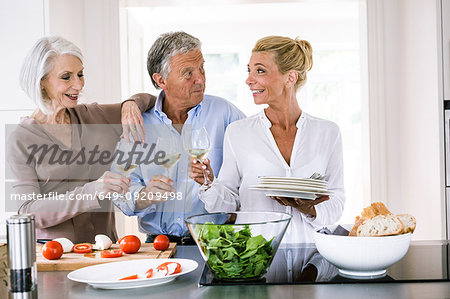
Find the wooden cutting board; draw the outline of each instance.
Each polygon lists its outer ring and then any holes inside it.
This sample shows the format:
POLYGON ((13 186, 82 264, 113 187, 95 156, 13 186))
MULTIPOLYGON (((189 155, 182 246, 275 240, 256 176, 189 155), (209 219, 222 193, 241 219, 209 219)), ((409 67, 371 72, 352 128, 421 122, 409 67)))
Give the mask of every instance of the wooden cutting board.
MULTIPOLYGON (((101 258, 100 251, 95 251, 85 254, 80 254, 72 252, 70 253, 64 253, 60 259, 54 260, 48 260, 43 257, 41 249, 42 245, 38 245, 36 250, 37 266, 37 271, 70 271, 89 266, 104 263, 140 259, 147 259, 151 258, 156 259, 163 259, 173 257, 176 252, 176 243, 171 243, 168 249, 164 251, 155 250, 152 243, 144 243, 136 254, 123 254, 123 256, 115 258, 101 258)), ((118 244, 113 244, 110 249, 118 249, 120 248, 118 244)))
POLYGON ((0 243, 0 298, 8 298, 8 265, 9 263, 7 253, 7 245, 5 244, 0 243))

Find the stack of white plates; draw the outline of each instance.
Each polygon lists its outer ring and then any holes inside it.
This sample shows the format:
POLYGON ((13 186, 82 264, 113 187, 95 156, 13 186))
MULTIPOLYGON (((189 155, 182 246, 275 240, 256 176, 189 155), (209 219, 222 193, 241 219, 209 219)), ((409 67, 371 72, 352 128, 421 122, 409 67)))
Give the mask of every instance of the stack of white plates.
POLYGON ((274 196, 295 198, 308 199, 315 199, 322 196, 328 196, 332 194, 328 189, 326 181, 307 178, 279 177, 266 176, 262 177, 259 177, 259 184, 250 186, 248 189, 264 191, 266 196, 274 196))

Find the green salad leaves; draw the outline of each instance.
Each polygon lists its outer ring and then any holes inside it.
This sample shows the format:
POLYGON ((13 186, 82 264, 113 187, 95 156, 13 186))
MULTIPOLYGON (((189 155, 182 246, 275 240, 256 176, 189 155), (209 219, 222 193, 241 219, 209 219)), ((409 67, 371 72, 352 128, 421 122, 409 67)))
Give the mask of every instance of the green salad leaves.
POLYGON ((208 265, 218 278, 225 279, 246 279, 260 276, 265 273, 272 258, 272 251, 271 244, 273 237, 269 242, 261 235, 251 236, 249 225, 245 225, 242 230, 235 232, 233 225, 217 225, 208 224, 199 226, 200 232, 198 234, 201 246, 207 258, 208 265))

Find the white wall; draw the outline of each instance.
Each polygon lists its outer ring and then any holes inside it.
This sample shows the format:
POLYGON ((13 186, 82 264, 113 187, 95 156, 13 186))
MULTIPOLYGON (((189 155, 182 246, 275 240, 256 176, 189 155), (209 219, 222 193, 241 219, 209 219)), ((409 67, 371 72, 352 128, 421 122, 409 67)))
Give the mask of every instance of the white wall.
POLYGON ((5 135, 5 124, 13 124, 18 122, 20 116, 29 115, 34 108, 34 103, 31 102, 20 88, 18 80, 20 68, 23 60, 27 52, 36 40, 44 34, 45 30, 45 9, 44 0, 18 0, 14 1, 0 0, 0 39, 2 43, 0 50, 0 63, 2 70, 0 73, 0 79, 2 91, 2 99, 0 103, 0 239, 3 239, 6 234, 6 218, 13 214, 5 212, 5 135))
POLYGON ((112 103, 121 101, 120 94, 120 72, 119 19, 119 6, 118 1, 102 0, 48 0, 49 19, 48 34, 53 35, 59 35, 68 39, 81 48, 85 59, 84 64, 85 69, 86 83, 81 101, 86 102, 112 103))
POLYGON ((442 100, 439 96, 438 29, 437 1, 431 0, 368 0, 369 45, 369 88, 371 107, 370 116, 372 157, 372 201, 385 201, 392 212, 413 214, 417 219, 417 228, 414 239, 438 239, 445 238, 443 155, 442 150, 443 127, 442 114, 442 100))

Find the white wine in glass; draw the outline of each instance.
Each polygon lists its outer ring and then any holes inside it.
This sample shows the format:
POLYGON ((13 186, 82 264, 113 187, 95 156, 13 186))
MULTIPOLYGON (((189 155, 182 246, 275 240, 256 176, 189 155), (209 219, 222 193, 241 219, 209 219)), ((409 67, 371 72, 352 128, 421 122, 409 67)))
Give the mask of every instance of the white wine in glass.
POLYGON ((161 151, 165 153, 164 163, 160 165, 166 169, 166 176, 169 177, 169 172, 172 167, 176 165, 179 160, 181 156, 180 147, 179 143, 178 138, 174 137, 157 137, 156 147, 157 151, 161 151))
MULTIPOLYGON (((137 159, 137 155, 133 153, 133 147, 137 152, 142 150, 140 143, 128 143, 122 139, 117 144, 114 154, 115 154, 114 160, 111 169, 114 171, 118 172, 124 176, 129 177, 134 170, 138 167, 136 160, 137 159)), ((123 194, 119 194, 119 198, 123 198, 123 194)))
MULTIPOLYGON (((198 129, 193 129, 189 132, 185 132, 183 135, 183 145, 185 150, 191 158, 202 162, 210 150, 210 140, 207 132, 205 127, 198 129)), ((208 186, 212 183, 207 174, 205 169, 203 169, 204 182, 203 185, 208 186)))
POLYGON ((201 161, 206 157, 209 152, 209 149, 188 149, 186 150, 189 156, 193 159, 195 159, 201 161))
POLYGON ((164 168, 169 169, 173 167, 179 160, 181 156, 181 153, 177 153, 179 154, 167 155, 165 156, 165 160, 163 164, 162 165, 164 168))
POLYGON ((128 177, 136 169, 138 165, 137 166, 136 160, 138 155, 136 153, 143 150, 140 143, 128 143, 123 139, 117 143, 115 151, 115 155, 112 167, 112 169, 119 172, 123 175, 128 177), (133 148, 137 152, 133 153, 133 148))
POLYGON ((136 164, 124 165, 117 165, 116 163, 115 167, 121 174, 127 177, 129 177, 133 171, 137 168, 137 166, 136 164))

